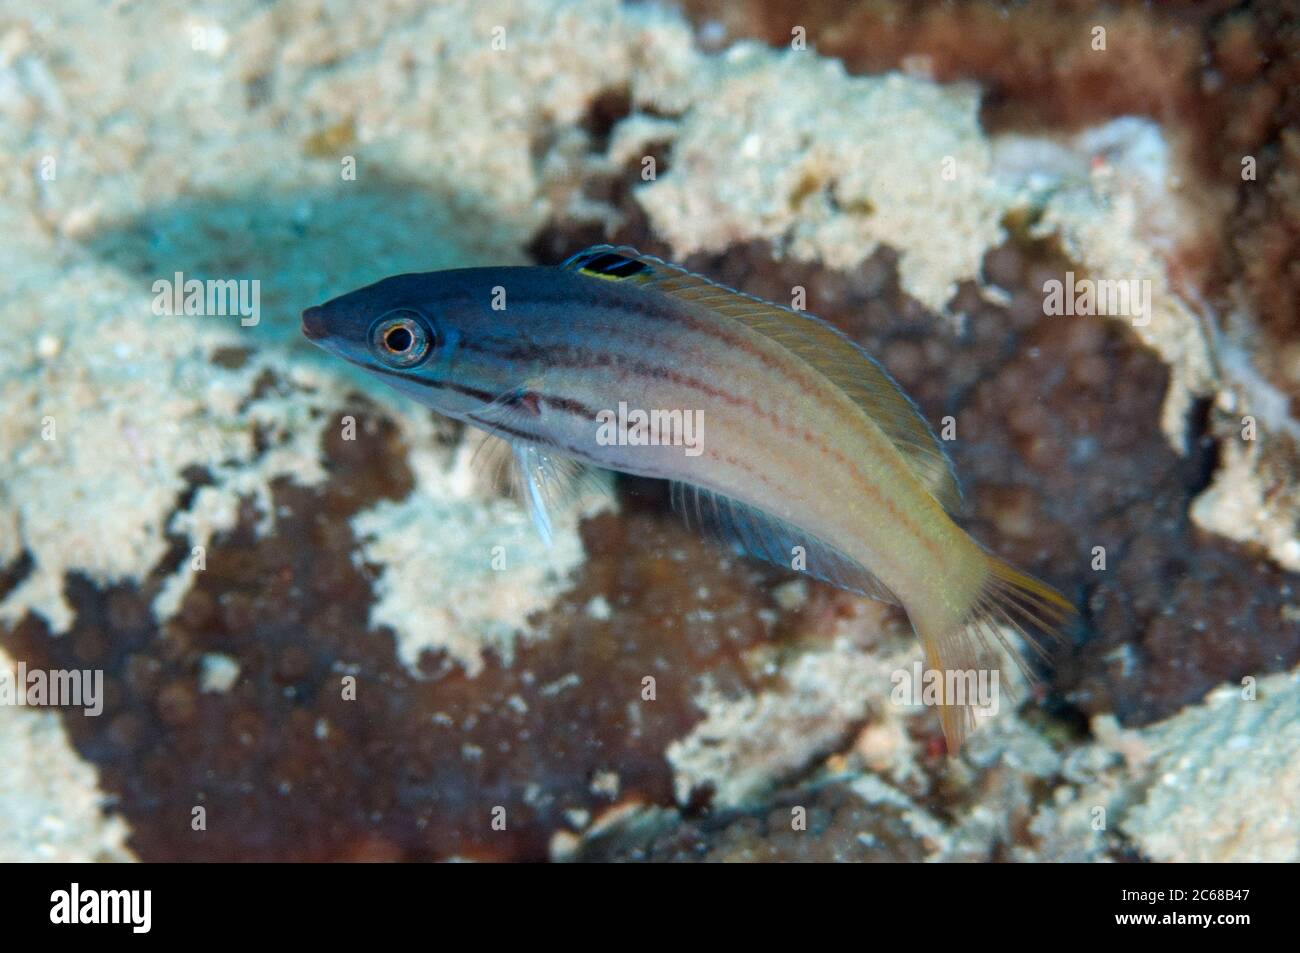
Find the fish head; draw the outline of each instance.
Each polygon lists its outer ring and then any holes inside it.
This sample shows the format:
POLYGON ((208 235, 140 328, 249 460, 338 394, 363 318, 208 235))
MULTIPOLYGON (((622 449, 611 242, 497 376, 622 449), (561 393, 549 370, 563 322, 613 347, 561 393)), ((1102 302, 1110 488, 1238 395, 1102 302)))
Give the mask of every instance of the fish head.
POLYGON ((302 311, 302 334, 321 348, 371 373, 429 407, 457 419, 494 404, 518 382, 473 345, 501 323, 500 315, 492 311, 488 269, 465 270, 400 275, 387 278, 302 311))

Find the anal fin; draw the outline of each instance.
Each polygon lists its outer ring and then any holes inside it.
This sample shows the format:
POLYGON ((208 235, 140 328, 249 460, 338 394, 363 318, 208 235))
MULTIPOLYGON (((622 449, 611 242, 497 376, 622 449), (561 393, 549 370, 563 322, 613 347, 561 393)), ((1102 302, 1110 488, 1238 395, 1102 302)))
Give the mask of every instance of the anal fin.
POLYGON ((799 571, 843 589, 892 604, 898 604, 898 600, 884 584, 859 563, 834 546, 784 520, 727 496, 691 484, 674 482, 671 487, 672 504, 688 524, 744 554, 790 570, 799 571))

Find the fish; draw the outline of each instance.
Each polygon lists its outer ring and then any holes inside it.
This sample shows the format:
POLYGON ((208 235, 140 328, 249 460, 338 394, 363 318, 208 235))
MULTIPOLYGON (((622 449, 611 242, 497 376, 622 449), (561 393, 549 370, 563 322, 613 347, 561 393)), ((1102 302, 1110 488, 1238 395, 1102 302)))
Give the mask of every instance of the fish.
POLYGON ((670 481, 673 505, 695 526, 751 556, 802 572, 846 590, 903 607, 920 642, 928 671, 937 673, 937 705, 948 752, 955 754, 977 719, 978 700, 962 692, 962 674, 1001 670, 1006 657, 1034 680, 1034 672, 1007 630, 1045 658, 1047 640, 1061 640, 1075 608, 1059 591, 999 559, 956 523, 964 502, 953 464, 920 410, 878 361, 841 331, 809 313, 768 302, 632 248, 597 244, 554 266, 477 267, 392 276, 303 311, 301 328, 308 339, 434 410, 500 437, 510 445, 526 503, 543 538, 552 534, 552 514, 595 469, 670 481))

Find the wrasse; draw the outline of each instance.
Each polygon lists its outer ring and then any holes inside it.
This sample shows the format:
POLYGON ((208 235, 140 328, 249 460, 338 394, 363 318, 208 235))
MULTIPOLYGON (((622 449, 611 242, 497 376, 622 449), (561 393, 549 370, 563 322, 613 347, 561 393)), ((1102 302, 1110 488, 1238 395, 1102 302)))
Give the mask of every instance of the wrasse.
POLYGON ((674 505, 747 553, 864 595, 902 605, 918 634, 929 670, 940 675, 940 715, 949 750, 955 752, 974 719, 976 700, 958 695, 948 673, 973 673, 990 664, 988 649, 998 641, 1025 667, 1003 630, 1056 636, 1073 609, 1060 593, 991 555, 952 520, 962 498, 950 461, 916 406, 872 357, 832 326, 812 316, 752 297, 631 249, 597 245, 554 267, 486 267, 390 277, 302 313, 305 336, 443 414, 471 423, 510 441, 534 521, 545 537, 550 531, 549 505, 567 495, 584 464, 672 481, 674 505))

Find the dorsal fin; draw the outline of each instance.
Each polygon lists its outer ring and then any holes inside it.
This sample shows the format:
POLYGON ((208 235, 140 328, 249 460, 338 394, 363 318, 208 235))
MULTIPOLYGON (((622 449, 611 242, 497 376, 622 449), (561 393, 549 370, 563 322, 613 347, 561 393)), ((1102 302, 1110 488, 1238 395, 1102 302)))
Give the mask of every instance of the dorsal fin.
POLYGON ((739 322, 786 348, 842 390, 877 424, 902 455, 920 481, 947 511, 958 512, 962 504, 961 491, 950 460, 913 401, 905 394, 886 370, 862 348, 822 319, 735 290, 631 248, 598 244, 571 257, 560 266, 592 277, 636 283, 652 290, 705 306, 739 322))

